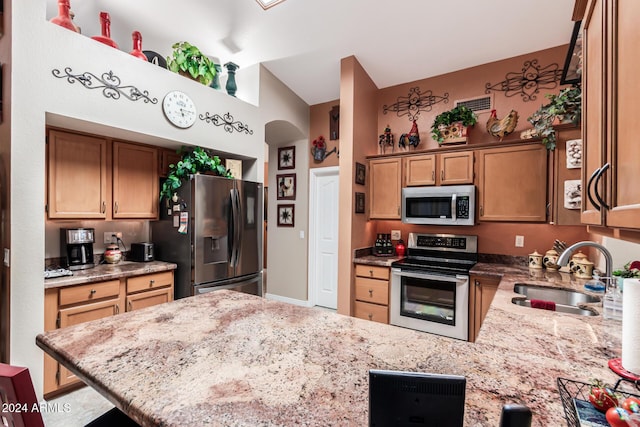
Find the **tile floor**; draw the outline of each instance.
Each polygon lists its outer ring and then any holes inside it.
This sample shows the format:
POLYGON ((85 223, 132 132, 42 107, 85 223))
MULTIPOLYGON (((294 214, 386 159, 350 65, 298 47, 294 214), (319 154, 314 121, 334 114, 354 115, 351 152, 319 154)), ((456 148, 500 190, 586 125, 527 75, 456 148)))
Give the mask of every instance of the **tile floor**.
POLYGON ((107 400, 90 387, 84 387, 75 391, 59 397, 46 401, 48 410, 42 412, 44 422, 46 427, 82 427, 109 410, 114 406, 107 400))

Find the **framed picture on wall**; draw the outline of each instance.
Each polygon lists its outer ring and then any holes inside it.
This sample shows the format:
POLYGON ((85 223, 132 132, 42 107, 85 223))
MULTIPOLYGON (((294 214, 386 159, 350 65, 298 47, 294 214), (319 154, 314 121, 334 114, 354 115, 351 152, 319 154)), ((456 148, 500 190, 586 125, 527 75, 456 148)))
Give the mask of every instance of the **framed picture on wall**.
POLYGON ((295 146, 288 147, 282 147, 278 148, 278 170, 289 169, 295 169, 295 146))
POLYGON ((277 205, 277 212, 278 218, 277 223, 279 227, 294 227, 294 210, 295 206, 293 204, 277 205))
POLYGON ((355 182, 356 184, 365 185, 366 170, 365 165, 360 163, 356 162, 355 167, 356 165, 355 172, 355 182))
POLYGON ((296 194, 296 174, 279 174, 276 176, 277 188, 277 200, 295 200, 296 194))
POLYGON ((365 213, 365 194, 360 192, 356 192, 355 195, 355 213, 365 213))

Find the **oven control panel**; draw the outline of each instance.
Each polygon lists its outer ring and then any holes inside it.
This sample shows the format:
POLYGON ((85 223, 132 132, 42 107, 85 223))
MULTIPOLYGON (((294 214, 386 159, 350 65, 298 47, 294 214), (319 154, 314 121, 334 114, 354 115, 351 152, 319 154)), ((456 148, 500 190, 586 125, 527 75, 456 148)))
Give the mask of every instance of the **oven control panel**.
POLYGON ((424 234, 410 233, 408 247, 414 249, 436 250, 475 253, 477 252, 477 236, 465 235, 441 234, 424 234))

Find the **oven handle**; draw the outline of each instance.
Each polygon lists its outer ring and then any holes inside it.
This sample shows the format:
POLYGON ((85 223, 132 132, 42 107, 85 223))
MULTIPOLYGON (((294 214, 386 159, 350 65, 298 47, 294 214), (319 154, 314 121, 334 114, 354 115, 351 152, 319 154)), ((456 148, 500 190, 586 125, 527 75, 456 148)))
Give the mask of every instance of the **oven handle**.
POLYGON ((420 279, 444 281, 449 282, 464 283, 468 280, 468 276, 462 275, 456 275, 455 277, 446 275, 437 275, 425 273, 418 273, 404 272, 399 269, 392 269, 392 274, 397 275, 403 277, 408 277, 420 279))

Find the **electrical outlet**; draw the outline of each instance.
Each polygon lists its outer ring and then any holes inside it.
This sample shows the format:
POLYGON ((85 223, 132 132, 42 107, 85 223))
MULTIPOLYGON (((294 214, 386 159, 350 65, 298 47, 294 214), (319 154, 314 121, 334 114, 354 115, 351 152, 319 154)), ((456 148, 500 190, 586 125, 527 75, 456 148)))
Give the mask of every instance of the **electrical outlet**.
POLYGON ((104 241, 103 239, 104 244, 117 244, 117 238, 118 238, 122 239, 122 234, 121 232, 111 231, 107 231, 109 232, 104 232, 104 241), (118 237, 113 237, 114 235, 118 237))
POLYGON ((516 235, 515 238, 515 247, 524 247, 524 236, 520 235, 516 235))
POLYGON ((391 239, 394 240, 400 240, 401 238, 401 230, 391 230, 391 239))

